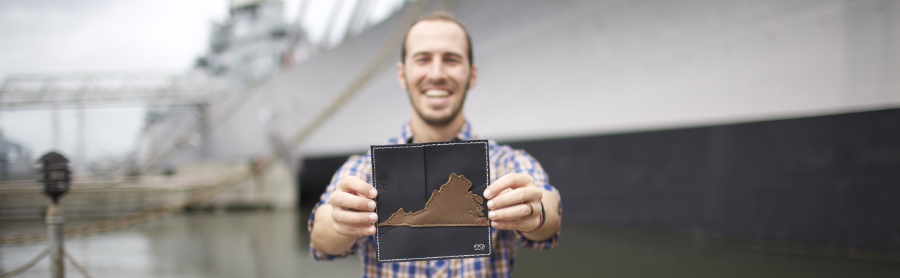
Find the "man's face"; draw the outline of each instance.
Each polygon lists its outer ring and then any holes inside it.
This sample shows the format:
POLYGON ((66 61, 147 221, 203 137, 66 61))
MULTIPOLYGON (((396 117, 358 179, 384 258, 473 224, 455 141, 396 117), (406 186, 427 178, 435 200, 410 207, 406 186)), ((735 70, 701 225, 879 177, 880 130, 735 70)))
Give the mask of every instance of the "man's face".
POLYGON ((407 90, 414 110, 427 124, 434 126, 444 126, 460 115, 467 90, 473 86, 477 80, 476 71, 477 67, 469 65, 468 48, 466 36, 462 28, 452 22, 440 20, 426 20, 418 23, 412 27, 407 37, 405 63, 398 63, 398 80, 403 88, 407 90))

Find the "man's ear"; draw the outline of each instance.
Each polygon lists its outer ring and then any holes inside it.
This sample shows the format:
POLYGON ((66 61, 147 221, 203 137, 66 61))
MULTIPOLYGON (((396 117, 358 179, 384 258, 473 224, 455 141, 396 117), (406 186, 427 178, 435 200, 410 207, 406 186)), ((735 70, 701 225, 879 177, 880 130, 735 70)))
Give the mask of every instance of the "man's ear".
POLYGON ((468 90, 471 90, 475 85, 477 82, 478 78, 477 70, 478 72, 478 66, 477 64, 473 64, 471 67, 470 77, 469 81, 468 90))
POLYGON ((398 62, 397 65, 397 78, 400 85, 404 90, 408 90, 404 70, 404 65, 402 62, 398 62))

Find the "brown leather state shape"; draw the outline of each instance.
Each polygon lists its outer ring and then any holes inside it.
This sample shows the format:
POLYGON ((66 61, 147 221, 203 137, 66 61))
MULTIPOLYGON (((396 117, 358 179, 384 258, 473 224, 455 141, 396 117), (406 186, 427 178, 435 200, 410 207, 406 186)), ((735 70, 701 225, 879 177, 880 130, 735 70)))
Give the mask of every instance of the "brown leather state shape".
POLYGON ((405 212, 402 207, 385 221, 379 224, 379 226, 437 227, 442 226, 488 226, 489 224, 483 213, 483 198, 469 191, 472 183, 462 175, 451 174, 449 180, 438 189, 434 191, 423 209, 415 212, 405 212))

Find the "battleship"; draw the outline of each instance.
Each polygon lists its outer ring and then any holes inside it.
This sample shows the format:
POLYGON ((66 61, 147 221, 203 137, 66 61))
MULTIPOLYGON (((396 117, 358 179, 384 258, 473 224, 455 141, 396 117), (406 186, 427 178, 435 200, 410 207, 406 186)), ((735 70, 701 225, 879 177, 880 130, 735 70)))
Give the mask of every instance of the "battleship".
MULTIPOLYGON (((561 190, 566 223, 639 228, 697 235, 759 239, 900 252, 898 217, 886 211, 897 211, 900 151, 900 77, 900 47, 900 4, 893 2, 766 1, 736 2, 597 1, 418 1, 335 47, 310 56, 304 61, 282 69, 223 101, 242 103, 230 116, 197 137, 198 144, 160 163, 172 166, 191 161, 248 158, 273 153, 298 174, 299 200, 313 203, 348 154, 361 153, 396 133, 409 115, 408 100, 395 79, 395 65, 399 59, 398 30, 403 30, 409 19, 431 10, 446 9, 458 16, 471 32, 481 82, 470 91, 465 112, 475 131, 484 137, 525 149, 543 163, 552 183, 561 190)), ((168 121, 182 124, 200 119, 187 117, 168 121)))

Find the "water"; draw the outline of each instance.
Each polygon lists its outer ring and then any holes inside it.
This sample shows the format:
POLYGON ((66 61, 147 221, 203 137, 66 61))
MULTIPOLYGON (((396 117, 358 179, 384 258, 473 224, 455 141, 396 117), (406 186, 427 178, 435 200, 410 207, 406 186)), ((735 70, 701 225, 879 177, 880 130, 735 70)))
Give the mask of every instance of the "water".
POLYGON ((762 249, 752 245, 736 244, 732 241, 706 240, 674 235, 656 234, 639 231, 632 231, 573 226, 564 226, 558 247, 551 250, 521 250, 516 267, 516 277, 552 277, 562 273, 564 277, 900 277, 900 261, 889 261, 851 258, 843 256, 790 252, 762 249))
MULTIPOLYGON (((309 235, 305 228, 308 211, 300 212, 271 212, 193 213, 175 215, 126 230, 79 239, 69 239, 66 243, 67 249, 93 277, 357 277, 360 273, 359 259, 355 257, 332 262, 314 262, 308 253, 309 235)), ((707 240, 569 225, 564 227, 560 245, 556 249, 540 251, 520 249, 515 277, 819 277, 900 277, 900 262, 882 261, 837 256, 787 252, 731 246, 707 240)), ((44 249, 44 244, 0 246, 0 273, 6 273, 24 264, 44 249)), ((42 221, 0 221, 0 233, 42 228, 42 221)), ((32 269, 16 277, 49 277, 49 262, 46 258, 32 269)), ((67 265, 67 277, 81 277, 71 265, 67 265)), ((70 223, 87 220, 71 219, 70 223)))
MULTIPOLYGON (((308 254, 309 237, 306 227, 306 214, 288 211, 284 212, 244 212, 219 214, 205 213, 192 213, 175 215, 122 231, 98 235, 82 239, 71 239, 66 241, 66 249, 94 277, 168 277, 177 278, 200 277, 355 277, 360 275, 359 258, 353 258, 332 262, 315 262, 308 254)), ((46 245, 0 246, 0 272, 6 273, 24 264, 44 249, 46 245)), ((49 259, 44 259, 32 269, 16 277, 50 277, 49 259)), ((81 277, 72 266, 66 265, 67 277, 81 277)), ((15 223, 16 226, 36 226, 40 221, 28 223, 15 223)), ((6 226, 4 233, 12 228, 10 222, 0 222, 6 226)))

